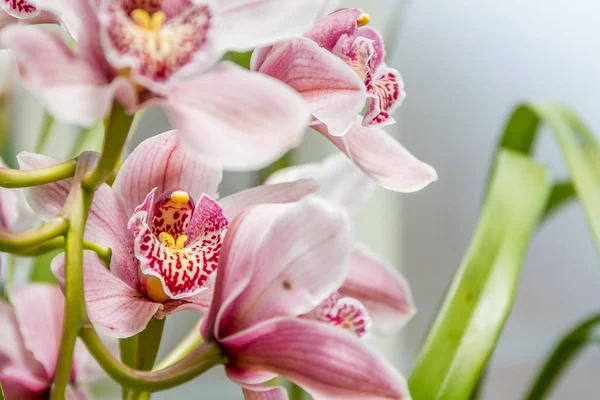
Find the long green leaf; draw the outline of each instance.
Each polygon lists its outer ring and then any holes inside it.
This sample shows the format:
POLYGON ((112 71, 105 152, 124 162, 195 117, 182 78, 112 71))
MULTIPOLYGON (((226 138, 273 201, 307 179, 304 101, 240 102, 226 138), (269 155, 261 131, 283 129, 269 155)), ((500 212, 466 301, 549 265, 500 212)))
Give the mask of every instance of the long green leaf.
POLYGON ((596 315, 579 324, 561 339, 539 373, 528 394, 525 400, 539 400, 544 398, 550 392, 565 369, 586 346, 592 344, 598 344, 600 340, 600 333, 598 328, 600 327, 600 315, 596 315))
POLYGON ((530 237, 542 214, 550 191, 549 179, 544 168, 534 162, 529 158, 510 151, 502 151, 498 156, 489 194, 485 203, 474 238, 457 274, 437 319, 418 358, 409 380, 410 389, 415 400, 460 400, 469 398, 494 347, 506 319, 510 312, 519 278, 520 269, 530 237))

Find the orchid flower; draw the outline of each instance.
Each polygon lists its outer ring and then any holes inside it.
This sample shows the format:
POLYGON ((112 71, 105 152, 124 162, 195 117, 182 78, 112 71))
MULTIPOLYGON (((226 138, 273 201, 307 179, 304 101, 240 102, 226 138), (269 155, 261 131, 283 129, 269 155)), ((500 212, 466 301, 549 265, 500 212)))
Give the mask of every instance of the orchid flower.
MULTIPOLYGON (((355 324, 347 325, 361 336, 367 334, 371 323, 375 332, 390 334, 400 329, 416 312, 409 286, 405 278, 390 265, 377 257, 362 243, 356 243, 351 258, 349 272, 342 286, 319 307, 309 314, 309 318, 326 320, 339 325, 345 320, 341 316, 346 313, 347 318, 354 317, 355 324)), ((373 182, 349 160, 341 154, 328 157, 324 162, 293 166, 276 172, 268 178, 266 184, 278 184, 304 179, 313 179, 319 183, 319 190, 315 194, 353 214, 357 213, 369 198, 374 188, 373 182)))
MULTIPOLYGON (((98 330, 112 337, 129 337, 142 331, 153 317, 162 318, 166 315, 183 309, 191 309, 203 312, 208 310, 223 237, 229 222, 242 209, 253 204, 287 202, 294 201, 316 190, 317 184, 310 180, 253 188, 216 201, 218 185, 222 177, 222 169, 208 163, 182 143, 175 132, 171 131, 148 139, 136 148, 123 164, 112 188, 105 184, 96 192, 86 227, 85 239, 112 248, 110 271, 94 252, 84 252, 84 287, 89 318, 98 330)), ((71 180, 66 180, 29 190, 29 200, 33 208, 42 218, 49 219, 58 213, 70 190, 71 180)), ((22 169, 38 168, 55 164, 56 160, 38 154, 20 153, 19 159, 22 169)), ((63 275, 64 259, 62 255, 53 260, 53 269, 61 281, 63 275)))
POLYGON ((232 221, 223 244, 213 301, 208 315, 203 322, 202 331, 205 341, 218 343, 228 355, 227 376, 243 388, 246 399, 285 399, 285 390, 267 387, 262 383, 278 374, 299 385, 316 399, 409 399, 404 378, 349 329, 342 329, 334 323, 320 321, 307 314, 319 307, 342 285, 346 277, 353 245, 352 225, 346 211, 313 196, 296 203, 279 205, 260 205, 248 208, 232 221))
MULTIPOLYGON (((63 326, 64 310, 64 297, 59 288, 45 284, 31 284, 11 290, 10 298, 14 308, 6 303, 0 303, 0 330, 2 338, 0 342, 0 383, 7 399, 29 400, 46 398, 52 386, 63 326)), ((85 390, 79 385, 98 378, 95 366, 91 364, 93 360, 89 355, 83 344, 77 343, 70 383, 65 396, 67 400, 82 400, 88 397, 85 390)))
POLYGON ((333 13, 316 21, 312 28, 305 33, 304 37, 260 49, 253 54, 252 69, 274 77, 288 84, 304 97, 311 109, 313 116, 327 126, 329 133, 335 136, 343 136, 350 129, 367 101, 368 108, 361 124, 368 127, 381 127, 394 123, 392 114, 401 104, 405 96, 403 81, 398 71, 387 66, 384 61, 386 55, 383 39, 376 29, 366 26, 369 22, 369 16, 359 9, 345 9, 333 13))
POLYGON ((34 27, 12 26, 5 29, 1 38, 4 44, 14 50, 24 80, 41 99, 51 114, 64 122, 88 126, 105 116, 115 98, 131 113, 142 108, 158 106, 164 107, 172 123, 187 144, 229 168, 256 168, 268 164, 289 149, 298 145, 308 122, 309 113, 300 96, 285 85, 268 76, 247 71, 230 63, 217 63, 227 51, 246 51, 299 36, 312 24, 324 0, 234 0, 171 0, 153 1, 131 0, 35 0, 38 8, 58 14, 78 43, 78 52, 73 52, 65 43, 60 32, 34 27))

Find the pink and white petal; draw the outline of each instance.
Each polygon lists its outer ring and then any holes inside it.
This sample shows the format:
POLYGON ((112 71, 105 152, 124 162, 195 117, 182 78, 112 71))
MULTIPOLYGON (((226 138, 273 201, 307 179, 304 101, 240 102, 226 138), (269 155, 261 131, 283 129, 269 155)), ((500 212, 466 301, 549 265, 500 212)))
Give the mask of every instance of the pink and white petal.
POLYGON ((222 337, 244 329, 265 320, 282 316, 296 316, 310 311, 341 286, 347 272, 349 257, 353 243, 352 225, 347 213, 316 197, 308 197, 300 202, 284 205, 262 205, 252 209, 259 213, 272 212, 274 217, 264 220, 253 218, 251 211, 239 222, 252 225, 253 231, 248 228, 226 235, 225 241, 230 240, 230 248, 247 254, 241 257, 221 256, 219 280, 224 269, 229 274, 248 268, 253 271, 250 283, 222 311, 225 316, 220 322, 219 333, 222 337), (260 241, 240 235, 241 232, 261 237, 260 241), (256 232, 264 232, 261 236, 256 232))
POLYGON ((372 84, 372 89, 371 98, 368 109, 363 120, 363 125, 370 127, 383 127, 395 123, 392 114, 399 108, 406 96, 404 89, 404 84, 402 78, 397 70, 390 68, 380 68, 374 77, 372 84))
POLYGON ((54 376, 55 368, 59 350, 63 326, 65 300, 63 295, 58 287, 47 284, 30 284, 11 290, 10 296, 24 341, 26 346, 37 360, 42 364, 49 377, 54 376))
POLYGON ((193 199, 198 200, 204 193, 216 198, 218 186, 222 178, 222 172, 221 168, 204 160, 197 152, 193 152, 187 146, 183 145, 175 131, 169 131, 146 140, 136 147, 134 151, 128 156, 118 174, 112 189, 121 196, 124 202, 126 212, 131 216, 136 207, 142 203, 150 191, 156 188, 158 194, 162 194, 168 190, 179 188, 188 192, 193 199))
POLYGON ((371 196, 374 186, 372 180, 366 175, 344 155, 339 153, 326 158, 322 163, 313 163, 294 166, 277 171, 268 178, 266 184, 272 184, 294 181, 307 178, 314 179, 319 185, 318 195, 331 202, 344 207, 352 214, 358 212, 371 196))
POLYGON ((33 5, 29 2, 25 0, 0 0, 0 6, 5 12, 12 16, 16 18, 22 19, 31 18, 35 17, 40 14, 40 10, 33 5))
POLYGON ((239 385, 245 387, 253 387, 261 385, 263 383, 273 379, 277 377, 277 375, 270 372, 246 369, 233 367, 228 365, 225 369, 225 373, 229 379, 235 382, 239 385))
POLYGON ((242 389, 245 400, 288 400, 289 398, 287 391, 282 387, 274 387, 266 385, 257 385, 250 387, 245 387, 242 389))
POLYGON ((279 42, 288 39, 301 36, 310 26, 317 16, 324 0, 296 0, 292 2, 279 0, 229 0, 227 1, 214 2, 216 7, 215 11, 220 20, 215 33, 222 48, 235 51, 245 51, 279 42))
POLYGON ((0 372, 0 382, 5 399, 32 400, 39 400, 41 394, 45 392, 49 387, 51 383, 46 383, 34 386, 20 375, 8 375, 3 372, 0 372))
POLYGON ((327 126, 331 134, 338 136, 345 134, 352 126, 367 99, 366 87, 361 78, 344 61, 327 50, 320 47, 312 40, 305 38, 298 38, 274 47, 261 65, 258 71, 273 77, 289 85, 303 97, 313 115, 327 126))
POLYGON ((181 136, 183 143, 202 153, 230 169, 260 168, 275 160, 288 150, 299 145, 309 120, 309 112, 301 97, 287 86, 270 77, 245 70, 230 63, 222 63, 209 72, 175 87, 168 93, 166 106, 171 120, 181 136))
POLYGON ((84 388, 78 388, 71 385, 68 385, 65 391, 65 400, 86 400, 91 399, 91 397, 87 390, 84 388))
POLYGON ((422 189, 432 182, 437 181, 437 173, 431 166, 419 160, 383 130, 363 127, 358 121, 345 137, 336 137, 329 134, 326 127, 321 124, 312 127, 322 134, 347 155, 360 168, 377 183, 388 189, 404 193, 414 192, 422 189))
POLYGON ((69 49, 60 32, 32 26, 12 25, 2 31, 1 39, 4 45, 13 50, 23 78, 27 84, 40 98, 50 113, 63 122, 86 126, 91 125, 106 115, 115 95, 127 109, 133 107, 137 101, 137 94, 133 85, 123 78, 119 78, 109 83, 105 75, 92 65, 80 58, 69 49))
POLYGON ((43 391, 47 387, 50 378, 45 371, 44 366, 37 361, 25 345, 24 339, 20 330, 14 309, 6 303, 2 302, 0 305, 0 330, 2 337, 2 341, 0 341, 0 362, 2 366, 0 374, 0 382, 3 386, 6 396, 8 391, 16 391, 24 388, 26 392, 30 391, 35 392, 43 391))
POLYGON ((260 186, 248 189, 223 198, 219 202, 227 219, 231 220, 237 216, 243 209, 253 205, 264 204, 278 204, 295 202, 315 192, 319 189, 319 185, 312 179, 300 179, 292 181, 260 186))
POLYGON ((162 319, 166 316, 180 311, 189 310, 204 314, 208 313, 214 292, 214 288, 211 285, 209 288, 195 295, 179 300, 173 300, 163 303, 163 308, 156 313, 156 318, 162 319))
POLYGON ((314 41, 320 46, 329 51, 333 52, 341 39, 353 38, 358 28, 357 20, 364 11, 356 9, 345 9, 337 11, 317 20, 313 25, 309 31, 304 34, 304 36, 314 41))
POLYGON ((321 323, 289 318, 282 318, 265 322, 221 341, 230 355, 230 366, 247 369, 272 372, 288 379, 302 387, 317 400, 332 399, 348 399, 393 400, 410 399, 405 379, 388 362, 377 354, 360 339, 340 329, 321 323))
MULTIPOLYGON (((84 254, 84 292, 89 319, 99 332, 115 338, 124 338, 132 336, 142 331, 157 311, 161 308, 161 304, 154 303, 147 299, 141 294, 127 285, 109 271, 95 253, 86 250, 84 254)), ((59 282, 64 282, 64 270, 65 264, 64 253, 52 260, 52 269, 59 282)))
MULTIPOLYGON (((215 200, 208 195, 202 194, 198 200, 190 221, 190 225, 188 231, 188 243, 193 243, 201 240, 207 245, 214 246, 214 251, 220 250, 221 239, 228 225, 228 220, 224 214, 221 205, 215 200)), ((205 255, 209 260, 211 255, 207 251, 208 249, 204 248, 205 255)))
POLYGON ((357 29, 356 35, 370 40, 373 49, 373 53, 371 56, 370 65, 375 72, 383 65, 386 55, 385 45, 382 37, 380 33, 375 29, 369 26, 364 26, 357 29))
POLYGON ((353 252, 350 264, 350 270, 346 280, 339 290, 340 295, 349 297, 359 300, 366 308, 372 320, 375 331, 387 334, 393 333, 400 329, 416 312, 409 285, 404 277, 390 265, 375 256, 363 245, 357 244, 353 252))

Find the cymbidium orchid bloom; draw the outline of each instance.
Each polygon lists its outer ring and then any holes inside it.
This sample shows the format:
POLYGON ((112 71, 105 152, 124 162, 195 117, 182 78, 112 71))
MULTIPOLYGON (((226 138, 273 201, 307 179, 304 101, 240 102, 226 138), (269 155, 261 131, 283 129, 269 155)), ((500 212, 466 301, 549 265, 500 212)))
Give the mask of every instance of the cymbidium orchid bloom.
MULTIPOLYGON (((84 266, 84 287, 88 313, 91 321, 100 332, 116 337, 127 337, 139 333, 153 317, 162 318, 167 314, 184 309, 192 309, 203 312, 208 309, 221 247, 221 243, 229 222, 242 209, 250 205, 261 203, 294 201, 317 190, 317 184, 310 180, 253 188, 216 201, 218 185, 222 176, 221 169, 204 161, 199 155, 180 142, 178 135, 172 131, 147 140, 137 147, 122 165, 112 188, 105 184, 96 192, 86 227, 85 239, 112 248, 112 259, 109 271, 94 252, 86 252, 84 266)), ((34 188, 29 191, 29 199, 35 211, 44 218, 50 218, 58 213, 70 190, 71 180, 34 188)), ((39 168, 57 163, 54 159, 30 153, 21 153, 18 158, 23 169, 39 168)), ((59 256, 53 263, 53 271, 62 279, 65 257, 59 256)))
POLYGON ((402 79, 398 71, 385 65, 385 47, 381 35, 373 28, 366 26, 369 22, 369 16, 359 9, 345 9, 333 13, 316 21, 312 28, 305 33, 304 37, 258 50, 253 54, 252 69, 274 77, 288 84, 304 97, 311 109, 313 116, 327 126, 329 133, 335 136, 343 136, 350 129, 367 101, 369 106, 362 120, 362 125, 370 127, 381 127, 395 122, 391 115, 399 107, 405 97, 402 79))
POLYGON ((309 118, 309 113, 300 96, 285 85, 268 76, 247 71, 230 63, 216 64, 227 51, 246 51, 301 35, 312 23, 324 0, 167 0, 153 1, 131 0, 35 0, 37 8, 54 12, 60 16, 77 42, 78 52, 73 52, 65 43, 60 32, 31 27, 12 26, 2 32, 2 41, 15 52, 23 77, 55 117, 69 123, 89 125, 103 117, 108 111, 115 96, 130 113, 143 107, 162 106, 186 143, 229 168, 262 167, 299 143, 309 118))
MULTIPOLYGON (((364 336, 368 331, 371 324, 376 333, 391 334, 401 328, 416 312, 407 280, 391 266, 371 253, 365 244, 357 243, 352 253, 349 271, 344 284, 319 307, 307 316, 328 321, 334 325, 343 326, 345 320, 347 329, 354 331, 358 336, 364 336)), ((322 162, 295 166, 278 171, 269 177, 266 184, 278 184, 304 179, 313 179, 319 183, 319 191, 315 194, 353 214, 359 211, 369 198, 374 188, 373 182, 349 160, 340 153, 329 157, 322 162)))
POLYGON ((228 356, 226 374, 243 388, 246 399, 287 399, 284 389, 267 387, 263 383, 278 374, 299 385, 316 399, 409 399, 404 378, 359 338, 362 329, 353 329, 355 318, 346 319, 345 323, 337 324, 332 320, 323 320, 309 314, 329 299, 342 285, 346 277, 354 241, 351 222, 345 211, 316 197, 312 197, 293 204, 275 205, 258 205, 245 210, 231 222, 223 244, 214 296, 209 314, 203 322, 202 333, 206 342, 217 342, 228 356))
MULTIPOLYGON (((10 297, 13 307, 6 303, 0 303, 0 332, 2 339, 0 343, 0 381, 6 399, 32 400, 37 399, 47 399, 52 385, 62 332, 64 313, 64 297, 58 287, 45 284, 31 284, 11 290, 10 297)), ((75 351, 70 383, 65 394, 67 400, 82 400, 88 398, 86 391, 81 385, 98 378, 98 369, 82 343, 78 342, 75 351)))
POLYGON ((5 12, 10 15, 16 18, 22 19, 33 18, 39 15, 40 11, 30 2, 25 0, 0 0, 0 5, 5 12))

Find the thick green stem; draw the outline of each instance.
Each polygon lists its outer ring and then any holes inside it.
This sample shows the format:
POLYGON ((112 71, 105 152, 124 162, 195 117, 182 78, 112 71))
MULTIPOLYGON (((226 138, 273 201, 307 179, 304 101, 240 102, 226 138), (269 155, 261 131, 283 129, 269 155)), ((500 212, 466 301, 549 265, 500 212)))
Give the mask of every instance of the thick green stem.
POLYGON ((157 357, 160 346, 163 331, 166 318, 160 319, 152 318, 145 329, 139 335, 137 347, 137 357, 136 368, 143 370, 152 370, 157 357))
POLYGON ((51 395, 52 400, 64 399, 66 387, 69 381, 75 344, 80 328, 86 319, 86 314, 83 290, 83 238, 85 226, 93 195, 80 189, 73 202, 69 217, 69 229, 66 236, 65 254, 66 258, 65 277, 65 290, 66 306, 59 355, 51 395))
POLYGON ((17 253, 40 245, 57 237, 63 236, 67 231, 69 227, 69 223, 64 219, 59 216, 39 227, 22 233, 11 233, 0 230, 0 251, 13 253, 17 253))
POLYGON ((596 343, 599 337, 598 328, 600 325, 600 315, 596 315, 582 322, 567 334, 558 344, 542 368, 527 395, 525 400, 540 400, 546 397, 555 385, 565 369, 585 347, 587 344, 596 343))
POLYGON ((203 340, 200 334, 200 328, 198 323, 194 327, 178 345, 175 349, 169 353, 166 357, 157 364, 154 370, 160 370, 165 368, 179 361, 191 353, 191 352, 202 344, 203 340))
POLYGON ((32 170, 18 170, 7 168, 0 168, 0 187, 11 188, 19 188, 37 186, 62 180, 73 177, 77 166, 77 160, 73 159, 50 167, 32 170))
POLYGON ((89 351, 108 375, 118 383, 134 390, 155 392, 169 389, 182 384, 200 375, 215 366, 226 363, 227 359, 217 344, 203 344, 182 360, 175 364, 160 371, 142 371, 129 367, 118 360, 110 353, 92 328, 85 328, 81 330, 80 336, 86 345, 89 351))
MULTIPOLYGON (((65 240, 63 236, 57 237, 34 247, 32 247, 15 252, 18 256, 32 257, 36 257, 47 253, 53 251, 64 248, 65 240)), ((93 242, 85 241, 83 245, 85 250, 93 250, 105 264, 109 265, 112 256, 112 252, 110 248, 93 242)))
POLYGON ((102 153, 96 168, 83 180, 83 187, 88 191, 94 191, 108 179, 115 172, 115 168, 118 164, 134 117, 128 115, 121 103, 115 102, 110 116, 107 121, 103 145, 102 153))
POLYGON ((305 398, 305 393, 303 389, 299 386, 292 382, 290 382, 289 393, 289 400, 304 400, 305 398))

